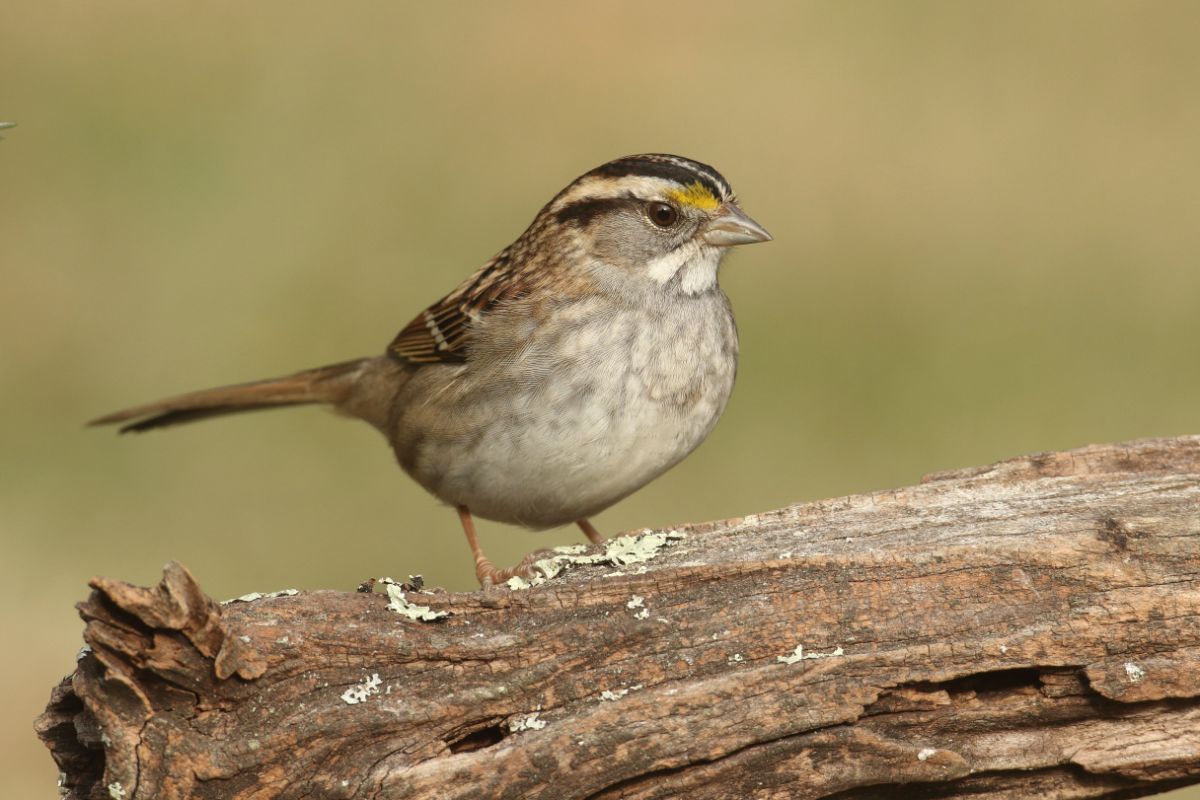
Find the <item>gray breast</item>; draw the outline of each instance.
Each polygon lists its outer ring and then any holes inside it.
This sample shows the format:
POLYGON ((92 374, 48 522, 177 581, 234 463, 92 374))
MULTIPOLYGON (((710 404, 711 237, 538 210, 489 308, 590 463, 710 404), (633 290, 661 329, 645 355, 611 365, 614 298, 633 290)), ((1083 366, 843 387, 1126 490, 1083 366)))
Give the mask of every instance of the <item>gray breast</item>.
POLYGON ((522 345, 467 365, 460 379, 439 392, 437 426, 427 414, 404 414, 410 440, 419 440, 416 452, 408 454, 406 469, 433 493, 448 503, 465 504, 482 517, 540 528, 564 524, 595 513, 625 497, 677 463, 707 437, 729 398, 736 369, 737 339, 726 298, 717 291, 684 302, 628 308, 579 302, 560 309, 553 325, 539 327, 522 345))

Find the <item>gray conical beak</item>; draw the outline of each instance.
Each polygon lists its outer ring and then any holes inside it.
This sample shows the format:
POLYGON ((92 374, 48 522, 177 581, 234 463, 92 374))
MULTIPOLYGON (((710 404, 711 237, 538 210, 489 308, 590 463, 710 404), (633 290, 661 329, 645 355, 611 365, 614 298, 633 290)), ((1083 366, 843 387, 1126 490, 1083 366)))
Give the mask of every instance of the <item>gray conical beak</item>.
POLYGON ((716 216, 702 227, 702 237, 707 244, 719 247, 728 247, 745 244, 769 241, 773 238, 764 228, 747 215, 735 204, 731 202, 724 205, 716 216))

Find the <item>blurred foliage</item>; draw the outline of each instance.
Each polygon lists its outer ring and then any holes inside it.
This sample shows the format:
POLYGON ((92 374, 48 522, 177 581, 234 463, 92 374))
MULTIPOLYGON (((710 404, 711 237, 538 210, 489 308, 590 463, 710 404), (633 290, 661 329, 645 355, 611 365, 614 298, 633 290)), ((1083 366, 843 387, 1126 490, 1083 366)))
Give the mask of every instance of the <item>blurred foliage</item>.
MULTIPOLYGON (((1040 450, 1200 430, 1200 185, 1199 6, 1188 3, 966 3, 460 4, 279 2, 192 4, 42 0, 0 8, 0 118, 20 123, 0 141, 0 330, 5 410, 0 426, 3 631, 25 651, 3 663, 0 740, 13 797, 53 798, 53 766, 28 729, 57 676, 70 670, 81 626, 71 607, 92 573, 151 583, 167 558, 183 560, 216 597, 287 587, 352 587, 364 577, 422 572, 434 584, 470 588, 472 565, 454 517, 403 476, 374 431, 311 409, 250 416, 127 439, 80 427, 83 420, 134 402, 380 351, 404 323, 520 232, 543 202, 577 174, 611 157, 641 151, 673 151, 716 164, 777 241, 734 254, 722 275, 739 317, 743 355, 737 392, 712 439, 681 467, 596 520, 604 531, 740 515, 805 500, 909 484, 925 473, 1040 450)), ((581 540, 574 530, 534 535, 484 523, 484 544, 496 563, 511 563, 531 548, 581 540)))

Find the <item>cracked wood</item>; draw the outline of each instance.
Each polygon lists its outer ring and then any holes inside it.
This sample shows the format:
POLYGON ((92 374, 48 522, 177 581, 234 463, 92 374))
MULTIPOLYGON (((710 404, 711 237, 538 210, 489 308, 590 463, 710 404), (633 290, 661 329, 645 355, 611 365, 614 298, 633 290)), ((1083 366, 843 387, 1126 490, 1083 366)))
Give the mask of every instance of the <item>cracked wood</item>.
POLYGON ((142 588, 100 577, 80 607, 89 651, 54 692, 36 728, 60 765, 69 798, 751 798, 950 797, 1128 797, 1200 781, 1200 436, 1043 454, 928 478, 915 487, 801 505, 741 519, 684 527, 649 560, 635 565, 580 564, 529 590, 484 593, 407 592, 408 599, 451 615, 431 622, 413 621, 390 610, 384 594, 319 591, 220 605, 208 598, 184 567, 170 563, 158 587, 142 588))

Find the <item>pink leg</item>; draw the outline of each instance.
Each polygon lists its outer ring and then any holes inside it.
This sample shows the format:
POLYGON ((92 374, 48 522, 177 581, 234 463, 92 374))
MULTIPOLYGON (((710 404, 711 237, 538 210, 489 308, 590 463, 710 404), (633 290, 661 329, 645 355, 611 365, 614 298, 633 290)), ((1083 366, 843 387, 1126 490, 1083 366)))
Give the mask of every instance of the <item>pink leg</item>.
POLYGON ((536 561, 547 556, 547 551, 540 550, 526 556, 517 566, 502 570, 497 569, 483 552, 478 542, 472 516, 468 508, 461 505, 456 508, 475 561, 475 572, 482 588, 486 590, 513 577, 533 578, 537 574, 533 567, 536 561))
POLYGON ((586 518, 577 521, 576 524, 593 544, 603 544, 606 540, 586 518))

